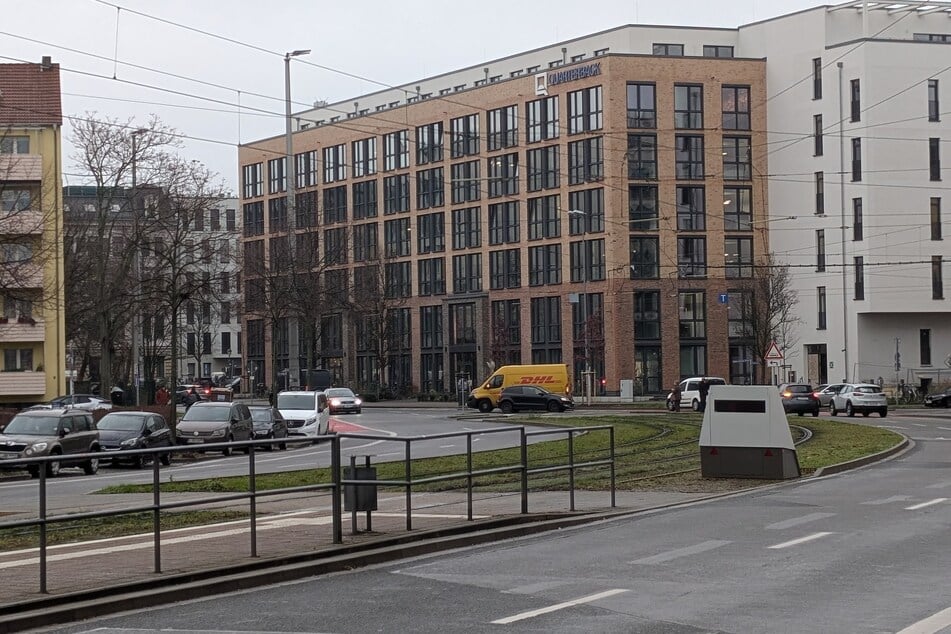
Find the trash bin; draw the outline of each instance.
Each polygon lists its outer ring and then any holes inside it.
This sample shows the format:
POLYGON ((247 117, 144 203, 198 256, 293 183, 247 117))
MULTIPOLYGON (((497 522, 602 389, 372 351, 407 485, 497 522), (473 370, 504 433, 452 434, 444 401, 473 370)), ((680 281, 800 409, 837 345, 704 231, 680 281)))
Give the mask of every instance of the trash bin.
MULTIPOLYGON (((377 489, 376 485, 364 486, 353 484, 344 484, 344 510, 350 512, 377 511, 377 489)), ((360 480, 373 481, 377 480, 376 468, 368 466, 352 466, 344 467, 344 480, 360 480)))

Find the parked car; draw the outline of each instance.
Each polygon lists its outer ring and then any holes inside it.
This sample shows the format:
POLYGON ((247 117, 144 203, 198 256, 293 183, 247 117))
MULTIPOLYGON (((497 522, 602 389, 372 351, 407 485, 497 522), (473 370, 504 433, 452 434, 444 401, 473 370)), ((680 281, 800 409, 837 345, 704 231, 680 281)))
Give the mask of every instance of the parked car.
MULTIPOLYGON (((171 432, 163 416, 155 413, 136 411, 124 411, 120 412, 110 412, 97 422, 100 438, 100 446, 104 452, 116 452, 122 450, 144 449, 172 446, 171 432)), ((119 458, 114 455, 103 456, 114 464, 124 460, 139 468, 150 461, 149 457, 141 455, 119 458)), ((171 461, 171 453, 162 453, 159 461, 168 467, 171 461)))
POLYGON ((86 394, 74 394, 59 396, 47 402, 31 406, 29 410, 40 409, 62 409, 69 408, 78 409, 86 411, 94 411, 100 409, 111 409, 112 405, 109 400, 96 395, 86 394))
POLYGON ((837 383, 833 384, 823 384, 816 387, 815 391, 820 402, 820 407, 829 407, 831 404, 832 397, 842 388, 847 384, 844 383, 837 383))
POLYGON ((325 392, 309 391, 284 391, 277 394, 276 406, 287 422, 289 436, 305 436, 314 438, 329 433, 329 402, 325 392))
POLYGON ((926 395, 924 399, 924 405, 927 407, 944 407, 946 408, 951 407, 951 387, 944 389, 944 391, 926 395))
POLYGON ((535 410, 554 412, 562 412, 575 407, 571 396, 552 392, 536 386, 524 385, 503 388, 499 395, 499 406, 503 413, 512 413, 520 411, 535 410))
POLYGON ((857 413, 861 413, 867 417, 873 412, 877 412, 882 417, 887 417, 887 399, 880 386, 873 384, 846 384, 838 393, 833 396, 830 407, 833 417, 842 411, 849 416, 853 416, 857 413))
MULTIPOLYGON (((726 385, 726 381, 722 378, 718 377, 691 377, 681 381, 679 385, 681 393, 680 404, 680 409, 690 408, 694 411, 699 411, 700 407, 700 392, 699 388, 701 380, 705 378, 707 382, 711 387, 715 385, 726 385)), ((666 401, 666 406, 669 411, 673 411, 675 409, 673 401, 673 392, 669 392, 666 401)))
MULTIPOLYGON (((239 402, 202 402, 194 403, 187 411, 177 425, 177 444, 229 443, 235 441, 251 440, 253 433, 253 426, 251 414, 247 405, 239 402)), ((221 450, 224 456, 231 456, 232 449, 227 446, 221 450)), ((244 447, 246 453, 250 452, 250 447, 244 447)))
POLYGON ((350 412, 360 414, 362 410, 362 400, 350 388, 327 388, 324 392, 329 402, 330 414, 335 414, 345 412, 350 412))
POLYGON ((819 416, 820 410, 820 401, 817 392, 814 391, 811 385, 798 383, 794 384, 783 384, 779 386, 780 395, 782 400, 785 413, 795 413, 801 416, 808 413, 815 417, 819 416))
MULTIPOLYGON (((53 477, 58 475, 62 467, 73 466, 81 467, 88 476, 98 472, 99 458, 78 461, 70 459, 70 455, 100 452, 99 435, 90 412, 73 409, 53 409, 48 410, 31 410, 18 413, 6 426, 0 436, 0 469, 4 460, 50 456, 62 456, 61 460, 46 462, 46 476, 53 477)), ((40 465, 32 465, 27 468, 32 477, 39 477, 40 465)))
MULTIPOLYGON (((266 439, 287 438, 288 434, 287 424, 279 410, 270 406, 249 406, 253 424, 253 433, 254 439, 266 439)), ((270 451, 274 449, 274 443, 269 443, 263 446, 266 450, 270 451)), ((278 444, 279 449, 283 450, 287 450, 287 444, 282 442, 278 444)))

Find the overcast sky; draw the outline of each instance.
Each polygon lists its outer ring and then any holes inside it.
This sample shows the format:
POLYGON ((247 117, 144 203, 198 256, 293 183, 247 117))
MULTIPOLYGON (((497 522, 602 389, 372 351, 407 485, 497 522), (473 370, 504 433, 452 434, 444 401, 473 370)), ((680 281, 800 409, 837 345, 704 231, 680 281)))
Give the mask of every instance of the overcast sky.
MULTIPOLYGON (((482 0, 472 3, 437 0, 366 0, 362 2, 213 0, 3 0, 4 21, 0 25, 0 63, 39 61, 44 54, 60 64, 64 115, 130 120, 143 125, 153 113, 186 137, 181 155, 202 161, 237 191, 237 144, 283 133, 284 52, 296 49, 312 49, 311 55, 292 65, 294 111, 301 110, 317 100, 339 101, 400 84, 628 23, 732 27, 822 4, 811 0, 602 0, 588 3, 559 0, 482 0), (365 78, 359 81, 334 70, 365 78)), ((84 184, 67 150, 63 165, 66 184, 84 184)), ((64 139, 70 135, 68 120, 64 127, 64 139)))

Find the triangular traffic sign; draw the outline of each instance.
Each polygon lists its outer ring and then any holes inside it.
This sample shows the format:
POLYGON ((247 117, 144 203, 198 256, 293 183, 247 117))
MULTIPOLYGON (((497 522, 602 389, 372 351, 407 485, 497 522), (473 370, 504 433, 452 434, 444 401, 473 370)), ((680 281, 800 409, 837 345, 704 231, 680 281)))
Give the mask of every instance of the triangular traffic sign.
POLYGON ((775 341, 771 341, 771 342, 763 358, 767 361, 780 361, 784 359, 784 356, 782 352, 775 341))

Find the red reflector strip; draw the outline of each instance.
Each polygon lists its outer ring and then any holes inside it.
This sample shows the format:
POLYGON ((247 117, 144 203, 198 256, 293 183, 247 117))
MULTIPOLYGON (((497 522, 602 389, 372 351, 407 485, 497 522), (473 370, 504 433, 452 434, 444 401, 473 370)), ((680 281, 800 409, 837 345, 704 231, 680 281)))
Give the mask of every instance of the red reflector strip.
POLYGON ((771 449, 766 449, 764 455, 766 457, 772 457, 773 455, 773 451, 772 453, 771 449))
POLYGON ((718 455, 718 451, 716 447, 712 447, 709 453, 711 455, 718 455))

